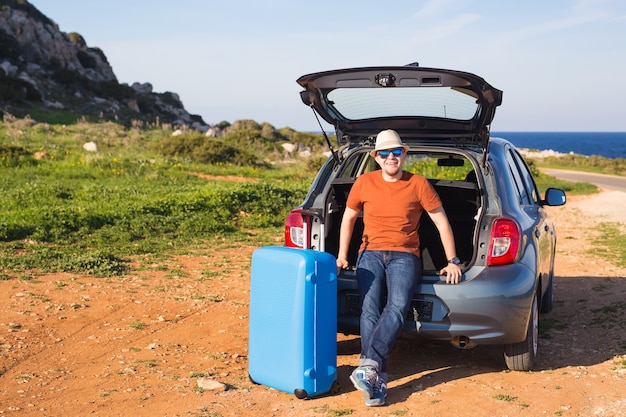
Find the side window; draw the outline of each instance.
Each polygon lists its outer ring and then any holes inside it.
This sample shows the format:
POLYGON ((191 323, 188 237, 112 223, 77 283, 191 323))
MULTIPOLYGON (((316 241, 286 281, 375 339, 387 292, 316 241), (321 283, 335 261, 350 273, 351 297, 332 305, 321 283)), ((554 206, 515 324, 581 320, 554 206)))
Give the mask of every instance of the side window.
POLYGON ((514 151, 513 154, 516 161, 518 165, 522 178, 526 186, 530 193, 530 197, 534 203, 538 203, 540 200, 540 196, 531 172, 524 158, 516 151, 514 151))
POLYGON ((370 156, 368 152, 362 152, 358 151, 353 153, 345 163, 345 165, 341 172, 336 178, 339 179, 354 179, 365 173, 381 169, 380 167, 376 162, 374 158, 370 156))
POLYGON ((524 180, 522 174, 520 170, 519 161, 515 158, 515 154, 509 149, 506 155, 507 164, 515 185, 517 193, 519 197, 518 201, 520 205, 531 205, 531 196, 527 184, 524 180))
POLYGON ((354 178, 358 177, 361 173, 364 155, 363 153, 356 153, 350 156, 350 160, 346 161, 346 165, 337 178, 354 178))
POLYGON ((365 173, 375 171, 380 169, 380 167, 373 157, 369 156, 369 153, 365 162, 363 172, 361 173, 365 173))

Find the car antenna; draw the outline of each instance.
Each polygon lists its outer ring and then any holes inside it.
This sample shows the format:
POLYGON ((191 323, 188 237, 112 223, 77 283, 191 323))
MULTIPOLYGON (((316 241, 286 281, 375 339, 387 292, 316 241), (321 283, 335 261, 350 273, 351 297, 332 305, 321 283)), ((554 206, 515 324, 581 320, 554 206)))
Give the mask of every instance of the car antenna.
POLYGON ((315 116, 319 126, 322 132, 327 144, 328 145, 334 160, 336 164, 340 164, 340 161, 329 139, 327 134, 324 129, 322 125, 318 115, 312 105, 311 104, 311 108, 315 116))

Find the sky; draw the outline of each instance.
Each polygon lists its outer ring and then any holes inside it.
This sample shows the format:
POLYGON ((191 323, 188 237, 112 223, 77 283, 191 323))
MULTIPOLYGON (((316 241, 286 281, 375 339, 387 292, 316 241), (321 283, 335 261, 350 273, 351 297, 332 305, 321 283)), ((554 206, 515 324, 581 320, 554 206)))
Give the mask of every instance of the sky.
MULTIPOLYGON (((446 68, 475 73, 503 92, 503 101, 492 124, 492 131, 626 131, 626 0, 537 0, 515 1, 487 0, 418 0, 374 1, 308 0, 117 0, 97 1, 71 0, 29 0, 33 5, 58 25, 61 32, 81 34, 89 46, 103 50, 120 83, 151 83, 155 92, 171 91, 178 94, 188 112, 199 115, 209 124, 246 119, 269 123, 277 128, 290 127, 300 131, 320 131, 311 109, 302 104, 296 79, 305 74, 327 70, 364 66, 401 65, 417 62, 423 67, 446 68)), ((324 129, 333 129, 322 121, 324 129)))

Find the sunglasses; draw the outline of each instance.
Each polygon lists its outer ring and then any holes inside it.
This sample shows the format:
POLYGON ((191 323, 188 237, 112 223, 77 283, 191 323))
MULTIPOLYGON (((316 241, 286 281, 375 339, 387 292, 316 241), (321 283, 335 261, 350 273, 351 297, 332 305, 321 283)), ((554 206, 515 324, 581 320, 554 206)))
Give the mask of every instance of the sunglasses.
POLYGON ((381 158, 386 159, 392 153, 394 157, 398 158, 402 156, 404 152, 404 150, 400 148, 389 150, 384 150, 378 151, 378 154, 381 158))

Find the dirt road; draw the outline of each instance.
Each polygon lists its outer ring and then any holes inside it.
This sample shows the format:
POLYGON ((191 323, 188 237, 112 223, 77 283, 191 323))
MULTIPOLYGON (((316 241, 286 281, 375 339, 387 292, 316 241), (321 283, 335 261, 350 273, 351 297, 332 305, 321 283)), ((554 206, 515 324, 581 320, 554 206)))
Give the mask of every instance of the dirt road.
POLYGON ((551 176, 573 182, 589 182, 607 190, 612 190, 626 192, 626 177, 622 176, 610 175, 575 171, 558 169, 551 169, 541 168, 542 171, 551 176))
POLYGON ((558 229, 558 252, 556 264, 556 306, 554 312, 541 317, 540 357, 535 372, 506 372, 500 350, 489 346, 462 351, 445 344, 398 341, 389 364, 390 387, 387 407, 365 408, 361 395, 350 385, 347 377, 358 360, 359 338, 340 336, 338 361, 340 393, 307 400, 251 383, 247 376, 247 354, 249 263, 254 247, 199 248, 196 254, 180 257, 167 265, 150 265, 125 278, 102 279, 65 274, 23 277, 0 282, 0 416, 310 416, 626 416, 626 270, 589 253, 598 222, 626 220, 626 192, 608 191, 597 195, 571 198, 565 207, 549 209, 558 229), (215 390, 197 386, 210 381, 224 383, 215 390))

